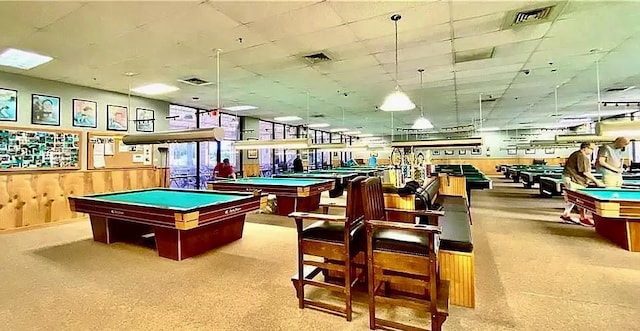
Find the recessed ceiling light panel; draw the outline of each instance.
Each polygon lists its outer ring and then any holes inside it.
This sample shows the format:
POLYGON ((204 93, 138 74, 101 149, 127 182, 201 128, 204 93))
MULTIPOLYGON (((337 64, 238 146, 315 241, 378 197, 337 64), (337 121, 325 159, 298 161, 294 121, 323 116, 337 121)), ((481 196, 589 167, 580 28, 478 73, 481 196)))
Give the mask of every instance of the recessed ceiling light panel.
POLYGON ((284 122, 288 122, 301 120, 303 119, 297 116, 282 116, 280 117, 275 117, 274 120, 277 121, 284 122))
POLYGON ((54 59, 51 57, 35 53, 20 50, 11 48, 9 48, 0 53, 0 65, 12 67, 25 70, 28 70, 48 62, 54 59))
POLYGON ((308 125, 309 128, 323 128, 328 127, 331 125, 327 123, 313 123, 308 125))
POLYGON ((223 109, 231 111, 242 111, 258 109, 258 107, 249 105, 241 105, 237 106, 225 107, 223 109))
POLYGON ((172 92, 179 90, 177 87, 164 84, 160 83, 155 83, 157 84, 152 84, 141 86, 131 89, 132 92, 149 95, 157 95, 172 92))

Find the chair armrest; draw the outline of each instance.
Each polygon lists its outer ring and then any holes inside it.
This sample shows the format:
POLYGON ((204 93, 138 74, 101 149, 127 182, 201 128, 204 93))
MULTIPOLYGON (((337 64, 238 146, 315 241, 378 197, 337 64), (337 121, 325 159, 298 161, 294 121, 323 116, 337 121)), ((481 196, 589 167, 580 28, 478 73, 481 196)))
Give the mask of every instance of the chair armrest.
POLYGON ((321 214, 301 212, 292 212, 288 216, 297 220, 301 220, 305 219, 314 220, 328 221, 337 222, 346 222, 347 219, 346 216, 340 215, 321 214))
POLYGON ((418 232, 433 232, 438 234, 441 233, 442 229, 440 226, 427 225, 421 224, 415 224, 395 222, 374 220, 366 220, 366 225, 372 228, 381 228, 402 230, 406 230, 418 232))
POLYGON ((385 212, 393 212, 409 214, 417 216, 443 216, 445 215, 444 211, 438 210, 408 210, 392 208, 385 208, 385 212))

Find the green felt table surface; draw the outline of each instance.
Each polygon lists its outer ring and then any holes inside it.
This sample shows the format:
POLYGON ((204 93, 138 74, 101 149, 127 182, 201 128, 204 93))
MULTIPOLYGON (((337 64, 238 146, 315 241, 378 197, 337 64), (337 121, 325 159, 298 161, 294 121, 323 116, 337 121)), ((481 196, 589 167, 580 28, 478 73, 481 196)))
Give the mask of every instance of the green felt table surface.
POLYGON ((602 200, 627 201, 640 201, 640 190, 626 189, 616 189, 589 188, 577 190, 580 192, 602 200))
POLYGON ((115 193, 96 196, 91 197, 95 199, 121 203, 142 205, 165 208, 186 209, 191 209, 204 206, 229 202, 238 201, 246 198, 246 196, 232 195, 206 191, 196 191, 192 192, 165 190, 147 190, 141 191, 115 193))
POLYGON ((214 183, 238 184, 247 185, 255 185, 278 186, 293 186, 291 187, 308 186, 325 183, 331 180, 325 179, 297 178, 284 178, 262 177, 253 177, 251 178, 243 178, 235 180, 225 180, 215 181, 214 183))
POLYGON ((343 177, 354 176, 358 175, 355 173, 351 173, 341 172, 339 173, 287 173, 279 174, 273 177, 276 178, 285 178, 289 177, 294 178, 300 177, 301 178, 325 178, 338 177, 342 178, 343 177))

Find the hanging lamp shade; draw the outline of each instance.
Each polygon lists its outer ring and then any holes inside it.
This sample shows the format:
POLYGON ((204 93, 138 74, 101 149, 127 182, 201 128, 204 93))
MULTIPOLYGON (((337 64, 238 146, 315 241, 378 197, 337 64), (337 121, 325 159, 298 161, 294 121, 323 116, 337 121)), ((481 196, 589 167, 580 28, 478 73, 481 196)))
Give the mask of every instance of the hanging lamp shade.
POLYGON ((379 107, 383 111, 406 111, 415 109, 416 106, 404 92, 400 91, 398 87, 396 87, 396 90, 391 93, 385 98, 384 103, 379 107))
POLYGON ((424 130, 433 128, 434 127, 432 123, 426 118, 423 116, 421 116, 415 121, 412 127, 412 129, 420 130, 424 130))
MULTIPOLYGON (((397 85, 394 91, 387 95, 383 103, 379 108, 383 111, 406 111, 415 109, 416 106, 404 92, 400 91, 399 85, 397 85)), ((397 84, 398 80, 398 32, 397 23, 402 17, 398 14, 393 14, 390 19, 394 22, 395 28, 395 79, 397 84)))

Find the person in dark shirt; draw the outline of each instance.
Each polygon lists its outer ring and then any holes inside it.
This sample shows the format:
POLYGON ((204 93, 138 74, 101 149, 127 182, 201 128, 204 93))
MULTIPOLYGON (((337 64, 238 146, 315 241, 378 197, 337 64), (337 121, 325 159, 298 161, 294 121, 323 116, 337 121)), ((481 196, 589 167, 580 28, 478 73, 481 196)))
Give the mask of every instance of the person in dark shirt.
POLYGON ((219 163, 215 166, 214 171, 214 178, 217 179, 224 179, 231 178, 236 179, 236 177, 234 169, 232 165, 230 165, 230 162, 228 158, 225 158, 222 163, 219 163))
MULTIPOLYGON (((580 150, 573 152, 566 161, 563 172, 563 182, 565 186, 565 190, 573 190, 584 189, 591 181, 600 187, 604 187, 604 183, 593 176, 591 172, 591 163, 589 157, 593 152, 594 148, 593 144, 584 141, 580 146, 580 150)), ((561 217, 562 220, 568 222, 577 223, 588 226, 593 226, 593 223, 587 218, 583 209, 580 209, 580 218, 579 222, 575 222, 570 216, 571 211, 576 205, 572 203, 568 202, 561 217)))
POLYGON ((293 169, 294 173, 298 173, 303 172, 304 169, 302 159, 301 161, 300 155, 297 155, 293 162, 293 169))

